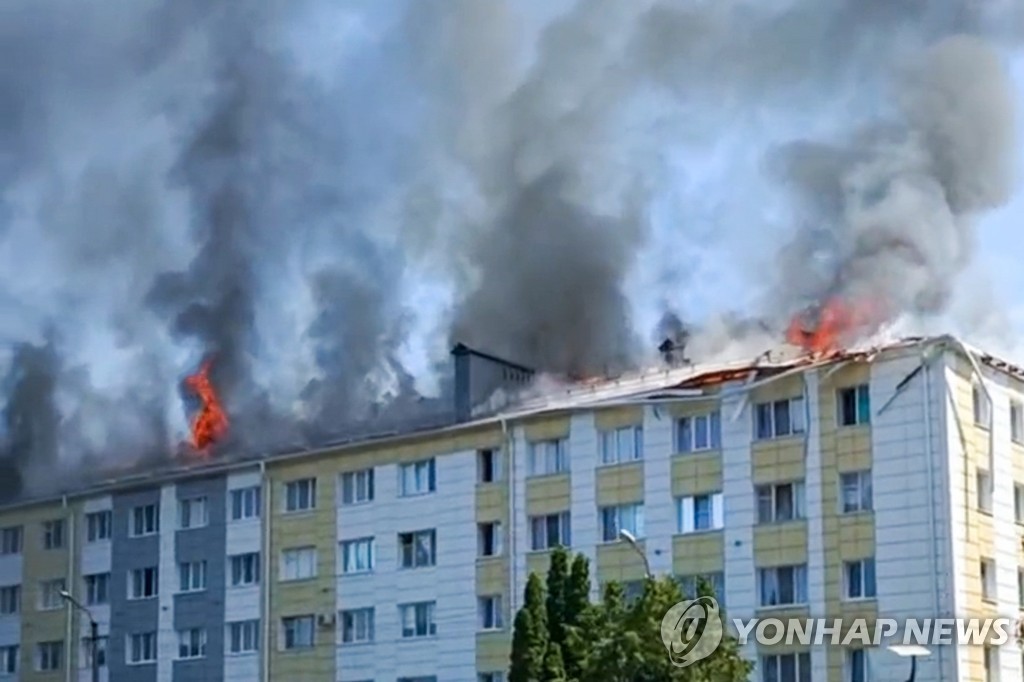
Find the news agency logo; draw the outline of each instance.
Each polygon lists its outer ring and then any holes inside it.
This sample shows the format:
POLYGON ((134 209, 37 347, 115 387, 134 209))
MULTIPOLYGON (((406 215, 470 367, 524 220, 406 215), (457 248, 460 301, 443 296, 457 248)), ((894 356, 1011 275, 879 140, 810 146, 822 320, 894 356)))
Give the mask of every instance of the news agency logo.
POLYGON ((683 668, 707 657, 715 651, 723 639, 723 624, 718 603, 715 598, 705 596, 692 600, 680 602, 671 607, 663 618, 661 625, 661 635, 672 665, 683 668))

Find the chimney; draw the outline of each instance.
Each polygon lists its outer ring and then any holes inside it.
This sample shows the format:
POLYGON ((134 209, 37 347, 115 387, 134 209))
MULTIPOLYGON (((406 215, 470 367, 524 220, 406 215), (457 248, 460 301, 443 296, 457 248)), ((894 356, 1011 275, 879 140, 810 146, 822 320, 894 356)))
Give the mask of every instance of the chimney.
POLYGON ((471 348, 462 343, 457 343, 451 351, 454 368, 454 409, 457 422, 467 421, 472 418, 474 408, 487 400, 499 389, 511 389, 526 386, 532 379, 535 373, 532 369, 471 348))

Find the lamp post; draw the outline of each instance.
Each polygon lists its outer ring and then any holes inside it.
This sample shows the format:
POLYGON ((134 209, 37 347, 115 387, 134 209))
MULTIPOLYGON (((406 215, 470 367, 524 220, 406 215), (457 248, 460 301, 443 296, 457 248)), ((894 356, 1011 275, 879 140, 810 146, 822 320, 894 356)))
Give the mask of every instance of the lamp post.
POLYGON ((619 532, 619 537, 631 546, 631 548, 642 558, 644 565, 646 578, 651 581, 653 578, 648 558, 644 550, 639 545, 636 537, 632 533, 622 528, 619 532))
POLYGON ((930 655, 930 650, 922 646, 914 645, 893 645, 888 647, 888 650, 901 657, 909 657, 911 660, 911 667, 910 676, 906 682, 915 682, 916 672, 916 661, 918 657, 930 655))
POLYGON ((99 665, 97 653, 98 643, 98 626, 92 615, 90 610, 83 605, 77 600, 67 591, 61 591, 60 596, 67 602, 75 608, 85 614, 89 621, 90 625, 90 647, 91 669, 91 676, 92 682, 99 682, 99 665))

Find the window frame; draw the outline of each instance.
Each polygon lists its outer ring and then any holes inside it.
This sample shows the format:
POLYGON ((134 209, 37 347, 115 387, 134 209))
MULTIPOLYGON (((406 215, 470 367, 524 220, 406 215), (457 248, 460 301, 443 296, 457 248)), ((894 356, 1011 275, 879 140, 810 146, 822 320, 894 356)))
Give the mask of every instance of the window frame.
POLYGON ((130 539, 148 537, 159 534, 160 530, 160 512, 159 505, 155 503, 134 506, 131 510, 129 521, 129 534, 130 539))
POLYGON ((624 530, 630 533, 635 539, 640 540, 645 537, 645 505, 641 502, 636 502, 599 507, 599 517, 602 542, 611 543, 622 541, 621 532, 624 530))
POLYGON ((317 507, 317 477, 306 477, 285 482, 283 514, 297 514, 313 512, 317 507))
POLYGON ((675 454, 686 455, 713 452, 722 449, 722 433, 721 412, 718 408, 704 413, 689 415, 676 419, 674 425, 674 444, 675 454), (702 444, 697 441, 703 427, 704 443, 702 444))
POLYGON ((611 466, 641 461, 644 457, 644 432, 642 424, 636 424, 598 431, 599 455, 599 466, 611 466), (628 449, 623 446, 628 443, 628 449))
POLYGON ((805 437, 807 430, 806 400, 803 395, 755 403, 752 410, 753 418, 753 441, 758 442, 795 437, 805 437), (784 404, 786 408, 786 417, 788 424, 785 433, 778 428, 778 422, 781 417, 780 410, 784 404), (767 429, 763 428, 765 415, 768 419, 767 429))
POLYGON ((842 429, 860 426, 867 426, 871 424, 870 384, 864 383, 856 385, 839 388, 836 391, 836 427, 842 429), (847 407, 852 407, 852 415, 848 415, 846 411, 847 407), (852 404, 846 404, 846 398, 852 398, 852 404), (848 420, 848 416, 852 416, 852 421, 848 420))

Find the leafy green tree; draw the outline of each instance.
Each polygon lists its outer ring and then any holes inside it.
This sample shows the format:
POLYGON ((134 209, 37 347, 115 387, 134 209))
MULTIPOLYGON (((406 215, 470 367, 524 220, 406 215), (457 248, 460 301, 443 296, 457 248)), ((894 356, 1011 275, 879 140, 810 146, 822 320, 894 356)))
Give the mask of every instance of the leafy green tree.
MULTIPOLYGON (((661 623, 665 613, 683 598, 677 582, 669 577, 646 581, 643 595, 628 604, 621 585, 614 582, 607 585, 601 603, 590 604, 589 562, 580 554, 574 558, 569 569, 568 554, 563 552, 558 560, 553 553, 546 592, 538 576, 532 574, 527 584, 525 604, 516 617, 510 682, 745 682, 753 666, 740 655, 738 641, 727 633, 719 647, 711 655, 684 668, 673 666, 661 639, 661 623), (561 643, 548 633, 561 632, 561 643)), ((710 584, 701 581, 698 586, 699 595, 713 596, 710 584)))
POLYGON ((579 679, 582 672, 583 659, 587 647, 581 640, 581 632, 591 614, 592 608, 590 601, 591 583, 589 573, 589 561, 585 555, 577 554, 572 563, 565 601, 566 624, 565 641, 562 646, 562 655, 568 680, 579 679))
POLYGON ((571 619, 567 606, 567 600, 570 577, 569 552, 563 547, 557 547, 551 553, 546 585, 547 596, 546 601, 546 607, 549 639, 552 645, 556 645, 561 648, 565 643, 565 630, 571 619))
POLYGON ((509 682, 544 682, 544 668, 548 645, 547 621, 544 598, 544 588, 538 575, 532 573, 528 578, 524 598, 524 604, 515 617, 509 677, 509 682))
POLYGON ((566 682, 567 678, 563 663, 561 647, 557 643, 551 642, 546 653, 544 669, 544 682, 566 682))

